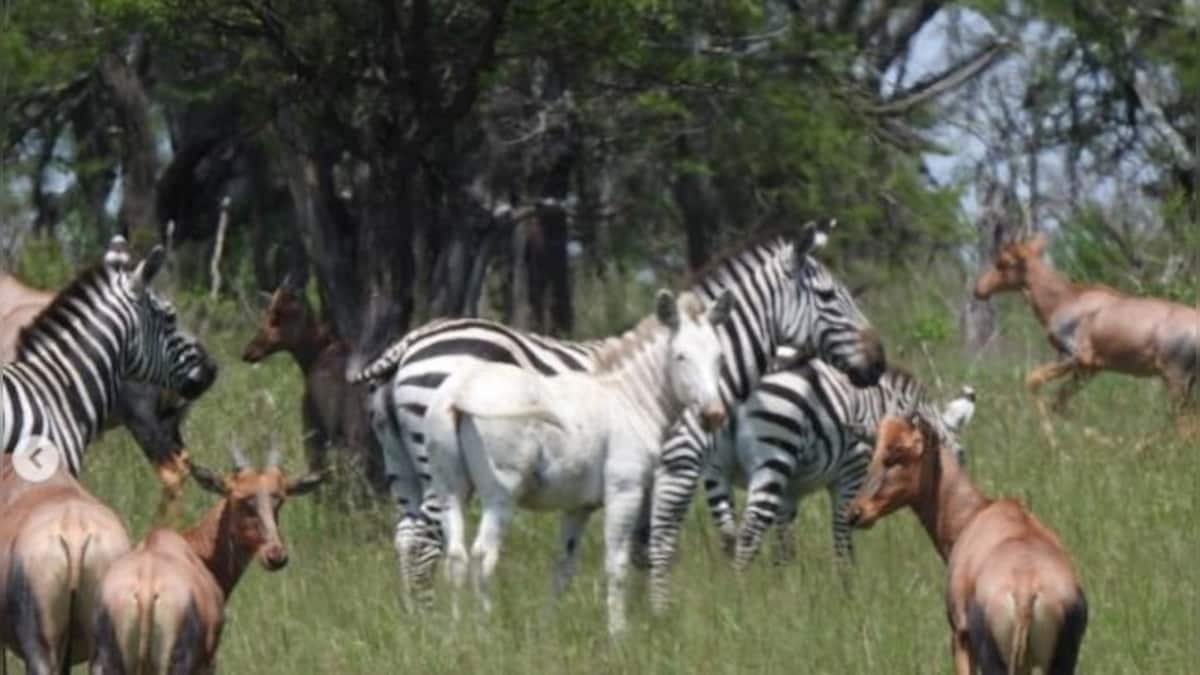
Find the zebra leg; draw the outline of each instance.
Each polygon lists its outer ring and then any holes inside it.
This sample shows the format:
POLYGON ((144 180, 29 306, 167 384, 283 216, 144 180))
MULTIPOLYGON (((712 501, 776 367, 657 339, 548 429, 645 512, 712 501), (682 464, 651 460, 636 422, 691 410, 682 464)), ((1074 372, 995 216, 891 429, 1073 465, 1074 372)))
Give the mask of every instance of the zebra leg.
POLYGON ((735 570, 744 570, 757 555, 764 532, 775 524, 777 516, 783 509, 791 471, 791 467, 776 459, 771 459, 756 468, 749 477, 746 508, 738 533, 738 539, 733 564, 735 570))
POLYGON ((403 592, 403 601, 407 609, 427 608, 432 605, 432 572, 440 555, 440 530, 434 530, 435 522, 421 515, 422 488, 410 451, 402 437, 404 431, 398 411, 392 400, 390 386, 373 383, 368 394, 368 415, 371 426, 381 449, 388 490, 398 507, 401 516, 396 528, 394 542, 400 569, 403 592))
POLYGON ((844 589, 848 592, 852 591, 850 574, 854 563, 853 532, 848 521, 848 511, 850 503, 858 493, 865 479, 872 449, 864 444, 858 443, 849 451, 839 467, 835 481, 829 488, 831 508, 831 525, 835 558, 844 589))
POLYGON ((489 594, 490 584, 500 553, 504 534, 511 522, 513 515, 514 505, 499 500, 482 505, 482 514, 478 531, 471 552, 471 571, 474 589, 484 611, 491 612, 491 605, 489 594))
POLYGON ((610 636, 616 637, 626 633, 628 626, 626 601, 627 579, 630 562, 630 550, 642 500, 641 487, 630 488, 627 483, 623 485, 621 481, 613 481, 617 483, 606 490, 604 524, 605 534, 608 623, 610 636))
POLYGON ((564 512, 561 517, 559 540, 560 555, 556 563, 552 590, 555 598, 560 597, 569 585, 574 575, 580 541, 584 529, 594 509, 589 507, 564 512))
POLYGON ((683 423, 677 424, 664 447, 659 468, 655 471, 654 490, 651 508, 650 575, 650 599, 652 611, 659 614, 664 613, 669 605, 671 568, 673 564, 681 525, 692 499, 709 443, 706 435, 700 432, 693 416, 688 412, 683 423))
POLYGON ((445 573, 454 593, 453 608, 456 618, 458 611, 458 597, 467 580, 469 569, 469 557, 465 542, 466 534, 464 509, 467 499, 466 491, 448 490, 444 502, 444 510, 442 514, 442 526, 446 544, 445 557, 445 573))
POLYGON ((735 451, 736 440, 728 427, 720 432, 712 450, 712 455, 705 466, 704 485, 710 517, 718 529, 722 549, 726 556, 733 558, 736 548, 738 526, 735 513, 732 495, 733 491, 730 477, 733 472, 733 464, 736 460, 735 451))
POLYGON ((716 477, 713 472, 708 472, 705 478, 705 488, 710 517, 718 529, 721 548, 727 557, 732 559, 736 550, 738 525, 734 512, 731 482, 724 476, 716 477))
POLYGON ((786 565, 795 561, 796 555, 795 542, 793 528, 797 513, 798 502, 796 498, 790 496, 783 504, 783 511, 779 517, 774 529, 776 536, 776 544, 774 561, 776 565, 786 565))
POLYGON ((637 569, 646 570, 650 568, 650 556, 649 551, 650 547, 652 488, 644 493, 641 507, 632 545, 631 562, 637 569))

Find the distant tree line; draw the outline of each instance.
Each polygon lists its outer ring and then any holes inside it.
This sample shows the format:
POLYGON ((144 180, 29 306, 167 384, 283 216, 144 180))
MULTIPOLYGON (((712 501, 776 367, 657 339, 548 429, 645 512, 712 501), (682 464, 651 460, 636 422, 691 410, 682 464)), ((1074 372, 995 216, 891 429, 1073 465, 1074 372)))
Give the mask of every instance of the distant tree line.
MULTIPOLYGON (((1200 61, 1196 56, 1197 18, 1186 3, 1043 2, 1039 3, 761 0, 721 2, 429 0, 121 0, 79 4, 9 0, 0 19, 0 243, 31 231, 99 241, 116 229, 140 244, 163 240, 208 253, 227 197, 232 255, 249 262, 257 287, 270 290, 287 274, 314 274, 327 320, 366 353, 427 316, 477 313, 489 269, 504 280, 504 317, 527 328, 564 335, 573 331, 571 241, 578 241, 589 273, 644 264, 698 266, 719 246, 750 229, 836 214, 841 254, 889 261, 909 250, 947 249, 978 238, 983 255, 996 227, 1057 223, 1078 239, 1081 263, 1116 252, 1118 269, 1152 266, 1157 275, 1200 272, 1197 198, 1200 61), (925 160, 942 151, 936 131, 951 123, 970 130, 984 149, 974 175, 941 181, 925 160), (1158 167, 1139 183, 1115 185, 1147 197, 1150 211, 1121 213, 1088 196, 1129 173, 1129 165, 1158 167), (918 41, 940 40, 940 63, 910 77, 918 41), (991 194, 989 218, 966 218, 961 207, 964 189, 991 194), (1046 177, 1047 153, 1058 153, 1064 176, 1046 177), (1040 29, 1053 39, 1029 40, 1040 29)), ((204 266, 184 261, 181 272, 200 283, 204 266)))

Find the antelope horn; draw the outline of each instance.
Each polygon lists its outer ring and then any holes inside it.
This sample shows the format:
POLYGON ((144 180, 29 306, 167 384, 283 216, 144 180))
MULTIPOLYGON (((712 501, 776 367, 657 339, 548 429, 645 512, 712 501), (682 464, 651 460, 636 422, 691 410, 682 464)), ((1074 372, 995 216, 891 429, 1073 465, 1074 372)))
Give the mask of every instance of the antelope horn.
POLYGON ((271 433, 271 443, 266 462, 266 467, 279 467, 281 459, 281 452, 278 441, 278 435, 275 433, 271 433))
POLYGON ((236 437, 232 439, 230 449, 235 471, 240 471, 248 468, 250 464, 238 439, 236 437))

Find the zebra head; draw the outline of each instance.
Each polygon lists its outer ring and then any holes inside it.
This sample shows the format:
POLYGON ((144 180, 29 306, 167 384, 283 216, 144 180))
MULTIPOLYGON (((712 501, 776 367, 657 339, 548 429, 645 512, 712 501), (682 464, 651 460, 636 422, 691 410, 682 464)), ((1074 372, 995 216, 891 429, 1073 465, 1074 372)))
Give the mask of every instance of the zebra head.
POLYGON ((802 351, 812 353, 846 374, 854 385, 860 387, 876 385, 886 369, 886 357, 880 336, 862 313, 849 290, 809 253, 827 236, 824 229, 810 225, 794 247, 794 275, 799 310, 794 332, 783 340, 802 351))
POLYGON ((196 339, 180 331, 174 307, 151 291, 149 284, 161 268, 165 255, 163 247, 157 246, 132 270, 127 269, 129 260, 124 238, 114 237, 104 261, 117 274, 132 306, 135 317, 135 327, 125 354, 125 376, 131 380, 153 384, 176 391, 187 400, 196 399, 209 388, 215 379, 217 371, 215 363, 196 339))
POLYGON ((677 298, 669 291, 661 290, 657 296, 656 317, 669 330, 667 375, 673 396, 686 408, 696 412, 705 428, 710 431, 718 429, 724 421, 725 409, 720 392, 720 382, 724 353, 716 328, 730 318, 734 295, 726 289, 707 310, 698 297, 691 293, 685 293, 677 298))

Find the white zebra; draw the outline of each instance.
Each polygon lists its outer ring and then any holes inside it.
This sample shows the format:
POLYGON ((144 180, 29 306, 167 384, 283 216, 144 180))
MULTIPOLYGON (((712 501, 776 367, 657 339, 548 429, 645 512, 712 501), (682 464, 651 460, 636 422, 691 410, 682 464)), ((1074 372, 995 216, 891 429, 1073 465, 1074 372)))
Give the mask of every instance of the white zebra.
POLYGON ((448 574, 456 590, 464 585, 469 568, 484 607, 488 608, 487 587, 499 557, 502 537, 518 506, 536 510, 562 511, 562 554, 556 566, 554 590, 561 593, 573 575, 579 537, 592 511, 604 506, 609 630, 614 636, 626 630, 625 585, 634 533, 665 433, 687 408, 697 414, 709 430, 718 429, 725 417, 719 387, 723 350, 715 327, 729 318, 734 296, 726 290, 709 310, 690 292, 677 298, 668 291, 660 291, 655 314, 608 344, 597 355, 597 369, 591 373, 563 373, 550 378, 510 364, 485 362, 463 373, 436 407, 447 412, 431 419, 454 419, 456 429, 431 429, 430 448, 445 507, 443 519, 448 574), (464 508, 472 490, 478 491, 483 514, 469 557, 466 550, 464 508))

